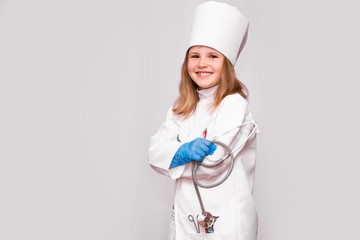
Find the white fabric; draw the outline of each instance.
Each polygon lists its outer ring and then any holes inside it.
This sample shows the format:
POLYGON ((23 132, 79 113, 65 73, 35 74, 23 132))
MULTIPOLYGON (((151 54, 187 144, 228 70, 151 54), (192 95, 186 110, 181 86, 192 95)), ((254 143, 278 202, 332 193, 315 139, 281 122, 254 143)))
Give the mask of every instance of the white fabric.
MULTIPOLYGON (((174 202, 174 216, 171 221, 169 239, 184 240, 188 239, 239 240, 255 240, 257 235, 257 216, 252 196, 255 164, 256 140, 256 134, 251 137, 243 148, 235 153, 235 162, 233 171, 228 179, 220 186, 210 189, 199 189, 203 199, 205 210, 219 217, 214 226, 215 233, 205 234, 203 230, 200 234, 196 233, 194 224, 188 220, 188 215, 198 216, 201 210, 191 177, 191 163, 185 165, 169 169, 172 158, 180 145, 203 135, 204 129, 208 129, 207 139, 218 136, 242 123, 247 119, 253 119, 248 107, 247 101, 240 94, 235 94, 225 97, 220 106, 213 113, 210 108, 213 102, 214 93, 217 87, 199 91, 200 99, 195 114, 187 119, 174 115, 170 108, 165 122, 151 139, 149 154, 149 162, 152 168, 158 172, 176 180, 174 202), (181 143, 176 141, 178 133, 181 143)), ((232 150, 247 137, 252 129, 248 124, 240 129, 235 129, 217 140, 227 143, 232 150)), ((198 177, 203 184, 215 180, 213 176, 221 176, 226 171, 229 164, 225 163, 211 169, 199 168, 198 177)), ((214 154, 222 150, 217 149, 214 154)))
POLYGON ((191 46, 200 45, 207 46, 215 49, 220 52, 230 60, 233 65, 234 65, 246 41, 248 26, 248 21, 236 8, 224 3, 210 1, 197 5, 194 15, 192 24, 189 45, 189 49, 191 46))

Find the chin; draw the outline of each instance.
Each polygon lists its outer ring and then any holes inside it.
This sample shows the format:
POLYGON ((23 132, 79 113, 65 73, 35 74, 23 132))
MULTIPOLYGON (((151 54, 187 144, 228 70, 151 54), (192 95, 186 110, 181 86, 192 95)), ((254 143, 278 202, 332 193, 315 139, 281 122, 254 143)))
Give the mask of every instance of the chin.
POLYGON ((207 89, 213 87, 211 86, 198 86, 200 90, 201 89, 207 89))

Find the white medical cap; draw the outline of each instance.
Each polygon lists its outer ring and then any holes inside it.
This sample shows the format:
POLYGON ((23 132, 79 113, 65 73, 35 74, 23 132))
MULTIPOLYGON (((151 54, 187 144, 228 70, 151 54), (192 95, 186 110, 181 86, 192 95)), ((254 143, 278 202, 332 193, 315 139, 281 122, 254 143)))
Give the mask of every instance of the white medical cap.
POLYGON ((196 6, 192 24, 189 44, 189 48, 196 45, 208 46, 215 49, 220 52, 229 59, 232 64, 234 65, 242 49, 246 42, 248 28, 249 22, 236 8, 224 3, 209 1, 196 6))

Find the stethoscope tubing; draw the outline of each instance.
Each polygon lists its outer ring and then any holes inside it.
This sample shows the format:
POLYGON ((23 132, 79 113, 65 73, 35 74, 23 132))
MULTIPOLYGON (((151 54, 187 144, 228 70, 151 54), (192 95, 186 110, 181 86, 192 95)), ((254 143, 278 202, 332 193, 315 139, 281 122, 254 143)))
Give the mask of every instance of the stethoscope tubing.
MULTIPOLYGON (((213 162, 213 164, 207 164, 203 162, 196 161, 192 161, 192 177, 193 183, 200 205, 203 216, 206 216, 206 212, 198 187, 207 188, 213 188, 218 186, 222 184, 230 175, 233 169, 234 165, 234 153, 238 151, 250 138, 257 130, 258 128, 256 123, 252 121, 246 122, 234 128, 227 131, 219 136, 214 137, 211 142, 224 148, 228 153, 223 157, 217 160, 213 160, 206 158, 209 161, 213 162), (197 170, 199 166, 202 166, 208 168, 214 167, 222 163, 222 162, 228 158, 230 158, 230 165, 224 177, 219 181, 215 183, 206 185, 199 182, 197 178, 197 170), (252 124, 255 126, 251 132, 245 140, 233 151, 231 150, 229 146, 222 142, 215 140, 233 130, 242 126, 246 125, 248 124, 252 124)), ((190 221, 194 223, 197 232, 200 233, 199 226, 196 225, 193 216, 189 215, 188 217, 190 221)), ((214 223, 213 221, 210 226, 214 223)))
POLYGON ((203 188, 213 188, 218 186, 224 182, 230 175, 233 169, 234 163, 234 153, 238 151, 241 147, 245 145, 246 143, 250 138, 250 137, 254 135, 258 128, 256 123, 252 121, 248 122, 246 122, 232 129, 231 129, 224 133, 219 136, 214 137, 211 141, 211 142, 224 148, 228 153, 223 157, 219 159, 215 160, 210 159, 206 157, 204 158, 208 161, 213 162, 212 164, 208 164, 203 161, 204 162, 194 161, 193 160, 192 173, 192 177, 194 184, 203 188), (197 178, 197 170, 199 166, 210 168, 214 167, 222 163, 226 158, 230 158, 230 165, 226 174, 221 180, 215 183, 206 185, 199 182, 197 178), (254 127, 251 132, 243 142, 233 151, 231 150, 229 146, 222 142, 215 140, 217 139, 234 129, 239 128, 243 126, 248 124, 252 124, 255 126, 254 127))
POLYGON ((229 146, 224 143, 215 140, 211 142, 217 145, 219 145, 225 149, 228 153, 226 158, 222 160, 218 161, 214 164, 209 166, 210 165, 204 165, 200 162, 196 161, 193 161, 192 176, 192 177, 194 184, 203 188, 213 188, 220 185, 221 184, 229 177, 233 169, 234 163, 234 157, 233 153, 229 147, 229 146), (213 184, 206 185, 199 182, 197 178, 197 170, 198 166, 211 167, 217 166, 218 165, 228 158, 230 158, 230 166, 225 176, 219 181, 213 184))
MULTIPOLYGON (((243 145, 247 144, 246 143, 250 138, 258 129, 257 125, 254 121, 250 121, 239 125, 229 130, 218 136, 213 137, 210 141, 214 143, 216 143, 220 142, 215 140, 217 139, 233 130, 237 128, 239 128, 245 125, 252 124, 255 126, 252 130, 250 134, 248 136, 234 151, 227 149, 228 152, 232 152, 234 155, 243 145)), ((213 164, 209 164, 204 162, 205 161, 201 162, 201 166, 210 168, 216 166, 229 157, 229 154, 217 160, 211 159, 207 156, 205 156, 206 161, 213 162, 213 164)), ((218 144, 220 145, 226 149, 224 146, 226 144, 218 144)))

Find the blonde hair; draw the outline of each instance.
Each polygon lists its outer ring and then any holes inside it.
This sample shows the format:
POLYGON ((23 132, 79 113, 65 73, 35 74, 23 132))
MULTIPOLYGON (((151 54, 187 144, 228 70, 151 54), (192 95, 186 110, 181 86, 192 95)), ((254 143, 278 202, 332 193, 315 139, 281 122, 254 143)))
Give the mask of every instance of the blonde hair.
MULTIPOLYGON (((187 69, 189 54, 189 50, 188 50, 185 57, 184 61, 182 65, 181 74, 181 78, 179 86, 179 96, 175 102, 173 108, 173 112, 178 115, 183 115, 186 119, 190 116, 195 112, 197 104, 199 100, 197 90, 198 86, 196 84, 191 78, 188 72, 188 67, 187 69)), ((232 64, 225 56, 224 59, 223 66, 221 76, 215 96, 214 102, 212 108, 214 110, 218 107, 223 99, 228 95, 232 94, 237 93, 246 99, 248 99, 248 91, 245 85, 239 80, 236 77, 234 66, 232 64)))

